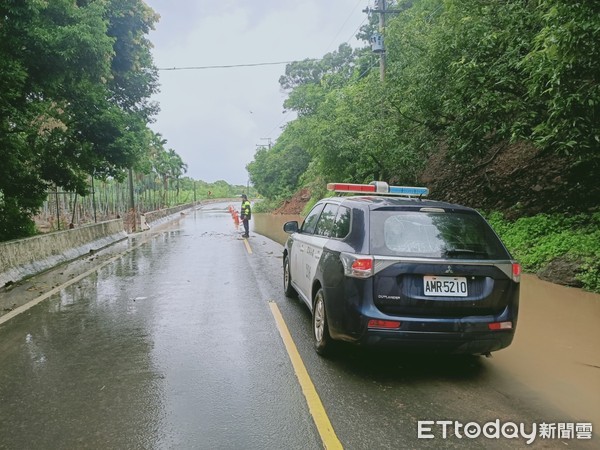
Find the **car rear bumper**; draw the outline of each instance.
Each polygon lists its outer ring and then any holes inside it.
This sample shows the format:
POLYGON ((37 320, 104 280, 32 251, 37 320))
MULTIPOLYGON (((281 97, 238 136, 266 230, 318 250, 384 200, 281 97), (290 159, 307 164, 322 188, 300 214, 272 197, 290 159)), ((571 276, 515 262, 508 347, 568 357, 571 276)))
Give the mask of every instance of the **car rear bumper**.
POLYGON ((373 290, 372 279, 360 280, 345 279, 345 283, 339 284, 345 289, 341 291, 332 288, 326 292, 327 303, 331 338, 367 346, 393 346, 405 351, 430 352, 457 354, 482 354, 500 350, 509 346, 512 342, 517 324, 519 307, 518 287, 505 294, 505 306, 500 311, 489 314, 473 314, 473 309, 467 309, 464 315, 459 316, 445 315, 445 309, 434 309, 435 305, 431 305, 429 310, 423 308, 415 314, 391 314, 383 312, 374 303, 371 294, 373 290), (399 329, 369 327, 369 320, 374 320, 399 324, 399 329), (496 325, 501 329, 492 329, 496 325))
POLYGON ((354 342, 360 345, 387 347, 395 347, 405 351, 457 354, 483 354, 499 350, 509 346, 514 338, 514 330, 493 331, 482 333, 422 332, 414 331, 368 330, 363 337, 354 342))
POLYGON ((472 316, 457 318, 430 317, 426 318, 388 316, 380 313, 374 308, 369 309, 367 314, 356 313, 354 322, 349 322, 355 325, 354 329, 350 328, 329 330, 333 338, 367 346, 396 347, 404 351, 426 352, 456 354, 483 354, 500 350, 509 346, 513 340, 517 324, 517 306, 505 308, 500 314, 493 316, 472 316), (368 322, 372 319, 399 324, 399 328, 389 329, 370 327, 368 322), (490 324, 508 326, 511 328, 492 329, 490 324))

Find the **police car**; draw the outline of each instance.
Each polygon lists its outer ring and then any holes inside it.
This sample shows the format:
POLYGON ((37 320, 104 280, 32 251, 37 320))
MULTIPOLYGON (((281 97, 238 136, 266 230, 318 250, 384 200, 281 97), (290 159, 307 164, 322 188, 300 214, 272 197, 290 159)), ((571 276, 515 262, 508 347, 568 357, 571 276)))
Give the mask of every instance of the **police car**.
POLYGON ((284 290, 288 297, 297 295, 311 309, 316 352, 322 355, 330 353, 337 340, 363 345, 392 345, 408 351, 427 351, 460 354, 488 354, 511 345, 516 328, 519 305, 520 267, 482 216, 470 207, 423 199, 429 192, 426 188, 390 186, 383 182, 367 184, 330 183, 327 188, 342 195, 322 199, 313 207, 300 226, 297 221, 286 222, 283 230, 290 234, 283 251, 284 290))

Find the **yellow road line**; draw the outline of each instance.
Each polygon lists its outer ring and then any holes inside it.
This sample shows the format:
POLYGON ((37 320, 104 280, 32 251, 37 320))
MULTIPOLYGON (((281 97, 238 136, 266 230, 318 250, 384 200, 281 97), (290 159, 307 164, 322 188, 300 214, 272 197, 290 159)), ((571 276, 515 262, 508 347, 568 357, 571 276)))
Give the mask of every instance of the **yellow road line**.
POLYGON ((309 408, 311 414, 326 449, 343 449, 342 445, 334 431, 323 405, 307 371, 279 309, 276 303, 271 301, 269 305, 279 331, 293 366, 309 408))
POLYGON ((252 250, 249 243, 248 242, 246 238, 243 239, 243 240, 247 250, 249 254, 252 254, 252 250))

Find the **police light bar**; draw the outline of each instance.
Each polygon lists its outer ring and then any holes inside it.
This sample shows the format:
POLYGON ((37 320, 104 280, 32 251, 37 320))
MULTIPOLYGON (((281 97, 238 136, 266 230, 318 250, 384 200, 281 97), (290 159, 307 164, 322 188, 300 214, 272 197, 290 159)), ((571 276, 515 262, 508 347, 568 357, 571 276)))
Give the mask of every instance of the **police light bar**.
POLYGON ((394 186, 389 186, 389 194, 399 195, 414 196, 428 196, 429 192, 428 188, 422 187, 416 187, 394 186))
POLYGON ((339 192, 358 193, 372 192, 372 193, 376 192, 376 186, 374 185, 359 184, 339 183, 327 183, 327 189, 331 191, 339 192))
POLYGON ((386 182, 374 181, 369 184, 334 183, 327 183, 327 190, 343 193, 380 194, 411 197, 416 196, 426 196, 430 193, 427 187, 389 186, 386 182))

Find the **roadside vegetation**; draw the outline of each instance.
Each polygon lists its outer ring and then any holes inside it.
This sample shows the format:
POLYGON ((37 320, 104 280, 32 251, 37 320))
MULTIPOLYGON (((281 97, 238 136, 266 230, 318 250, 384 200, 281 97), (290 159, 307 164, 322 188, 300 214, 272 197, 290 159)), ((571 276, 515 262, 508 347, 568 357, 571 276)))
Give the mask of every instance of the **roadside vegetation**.
MULTIPOLYGON (((364 183, 379 179, 395 185, 427 185, 432 198, 465 204, 485 211, 515 256, 531 271, 553 280, 599 291, 600 107, 600 3, 596 0, 569 1, 563 0, 387 0, 387 7, 397 12, 386 16, 386 66, 382 81, 378 55, 367 45, 378 29, 378 15, 374 12, 357 37, 366 45, 356 49, 345 43, 321 59, 289 63, 279 81, 287 96, 283 107, 296 115, 271 148, 260 148, 247 167, 254 188, 264 200, 256 209, 274 209, 302 191, 300 202, 307 208, 325 193, 327 181, 364 183)), ((165 207, 205 196, 238 195, 243 187, 217 182, 212 187, 185 177, 187 165, 162 136, 148 128, 158 108, 150 99, 159 86, 147 36, 159 17, 141 0, 73 1, 72 0, 3 2, 0 12, 0 241, 36 234, 35 216, 43 210, 50 212, 58 197, 73 210, 60 216, 72 221, 76 210, 85 204, 115 211, 124 208, 126 178, 132 177, 136 205, 146 208, 165 207)))
POLYGON ((574 287, 581 287, 594 292, 600 292, 600 213, 569 216, 561 214, 541 214, 530 217, 523 217, 513 221, 507 220, 499 213, 493 213, 488 220, 514 256, 522 264, 523 270, 537 274, 543 279, 574 287))
MULTIPOLYGON (((280 205, 301 189, 309 189, 314 199, 322 196, 327 181, 364 183, 380 179, 396 185, 428 185, 432 198, 465 204, 486 211, 510 249, 529 272, 545 273, 558 282, 571 279, 588 289, 598 291, 600 242, 598 238, 600 185, 600 3, 594 0, 571 2, 560 0, 506 1, 474 0, 417 0, 388 2, 388 8, 401 12, 387 15, 385 80, 380 80, 379 57, 368 47, 354 49, 346 43, 317 61, 309 60, 288 64, 279 82, 288 95, 283 108, 296 113, 271 149, 260 149, 247 167, 254 187, 266 198, 265 205, 280 205)), ((360 37, 367 43, 377 30, 378 15, 373 13, 369 24, 362 28, 360 37)))
POLYGON ((240 195, 244 186, 232 186, 223 181, 210 184, 186 178, 187 165, 160 134, 148 128, 159 107, 149 99, 158 89, 158 74, 153 62, 148 35, 159 17, 143 0, 53 0, 49 1, 9 1, 0 3, 0 241, 24 237, 37 233, 40 219, 52 230, 104 213, 104 218, 122 214, 131 208, 128 190, 130 176, 137 213, 209 197, 240 195))

